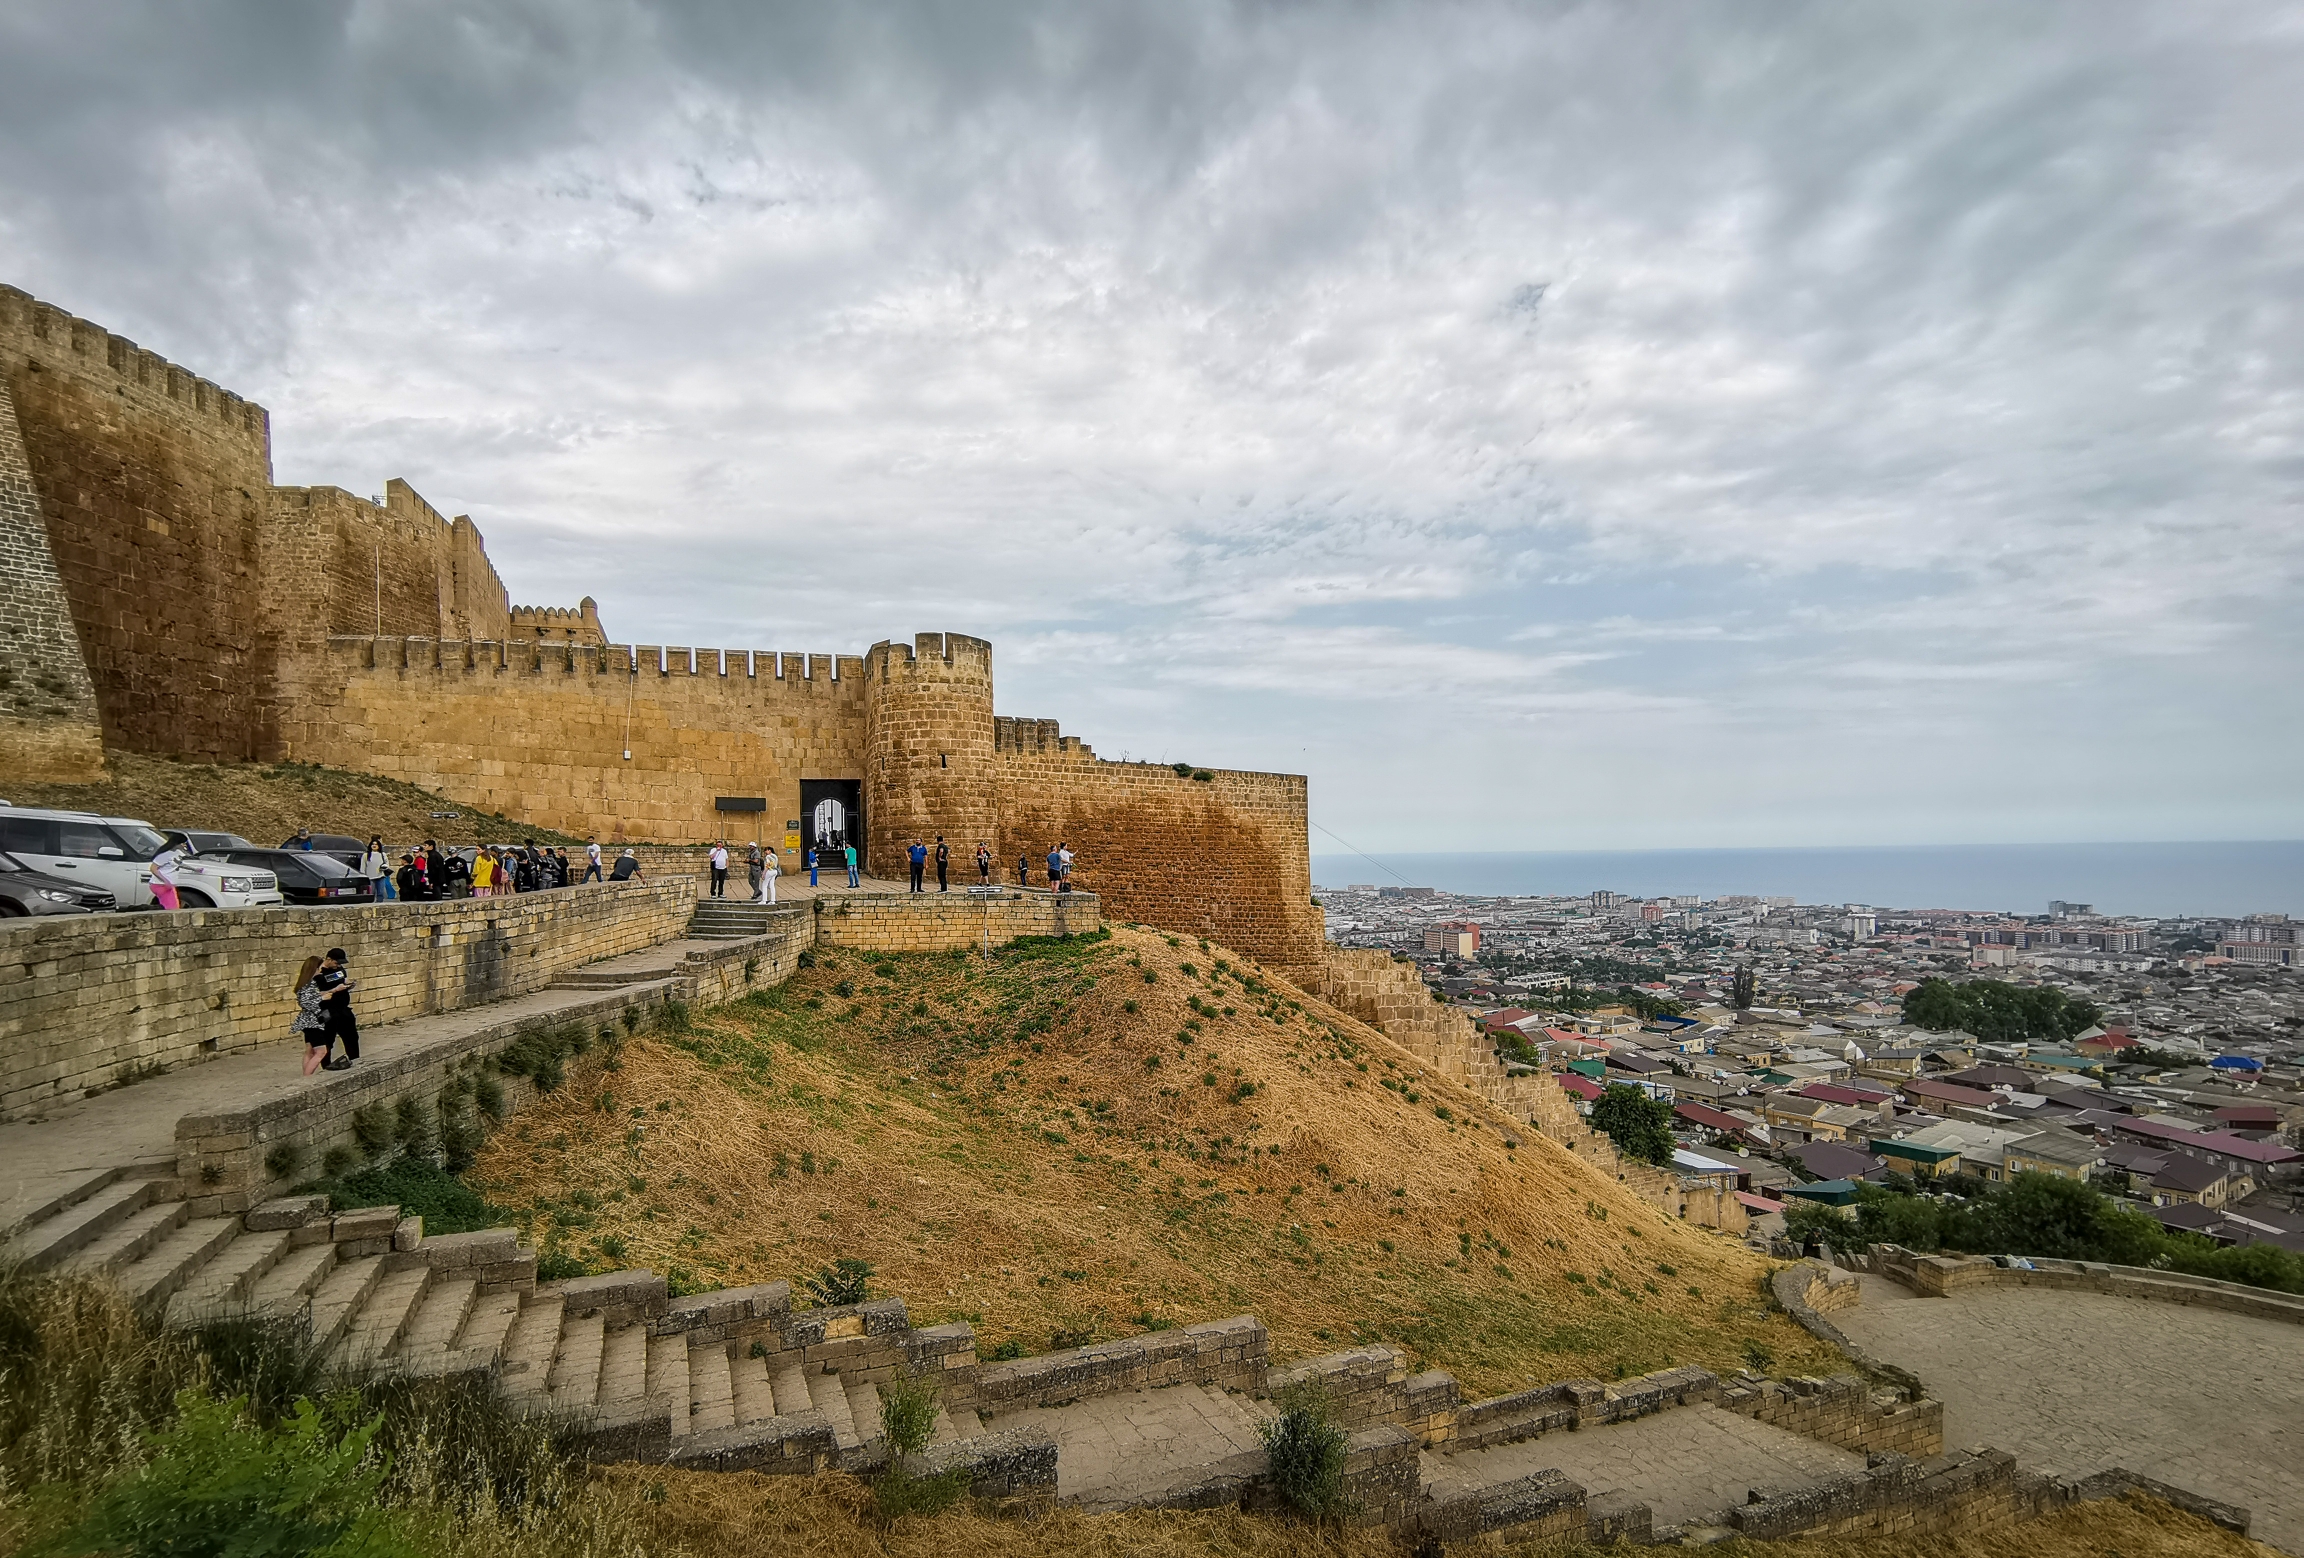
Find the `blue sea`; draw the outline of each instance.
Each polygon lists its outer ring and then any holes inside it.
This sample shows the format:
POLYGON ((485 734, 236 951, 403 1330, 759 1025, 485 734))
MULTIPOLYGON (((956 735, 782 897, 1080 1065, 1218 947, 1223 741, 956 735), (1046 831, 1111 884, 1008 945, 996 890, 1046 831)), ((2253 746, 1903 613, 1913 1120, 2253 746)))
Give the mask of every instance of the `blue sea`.
POLYGON ((2091 904, 2100 913, 2157 917, 2226 916, 2272 911, 2304 916, 2304 841, 2267 842, 1997 845, 1374 855, 1314 854, 1311 861, 1314 882, 1338 889, 1350 883, 1429 886, 1472 895, 1585 894, 1602 888, 1633 896, 1789 895, 1803 903, 1854 903, 1887 908, 1948 908, 2038 915, 2054 900, 2091 904))

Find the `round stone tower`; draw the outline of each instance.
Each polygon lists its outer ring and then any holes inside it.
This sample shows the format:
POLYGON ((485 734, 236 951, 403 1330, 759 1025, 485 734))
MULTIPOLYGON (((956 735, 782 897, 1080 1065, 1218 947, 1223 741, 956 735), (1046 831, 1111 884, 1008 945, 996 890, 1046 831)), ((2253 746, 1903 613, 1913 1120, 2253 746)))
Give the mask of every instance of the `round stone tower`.
POLYGON ((940 833, 952 849, 954 879, 973 881, 973 851, 980 840, 997 848, 991 646, 984 640, 956 634, 923 633, 910 646, 883 641, 866 654, 864 799, 868 867, 874 874, 901 880, 908 872, 904 849, 915 837, 931 848, 940 833))

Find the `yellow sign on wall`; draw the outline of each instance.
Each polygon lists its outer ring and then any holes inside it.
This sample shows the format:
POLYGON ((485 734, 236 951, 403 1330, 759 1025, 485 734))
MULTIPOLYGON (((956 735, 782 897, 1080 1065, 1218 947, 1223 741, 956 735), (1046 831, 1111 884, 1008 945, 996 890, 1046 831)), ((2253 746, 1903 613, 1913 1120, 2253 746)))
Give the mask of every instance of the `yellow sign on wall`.
POLYGON ((787 832, 784 837, 783 848, 788 852, 795 852, 799 849, 801 840, 798 832, 787 832))

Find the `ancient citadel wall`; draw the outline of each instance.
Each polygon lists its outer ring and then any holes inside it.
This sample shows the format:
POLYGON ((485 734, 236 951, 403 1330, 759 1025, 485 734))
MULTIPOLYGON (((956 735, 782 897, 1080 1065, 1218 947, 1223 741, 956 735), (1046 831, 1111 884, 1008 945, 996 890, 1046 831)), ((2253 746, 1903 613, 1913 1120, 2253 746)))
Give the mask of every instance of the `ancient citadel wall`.
POLYGON ((859 658, 647 646, 614 646, 507 644, 338 636, 327 641, 325 662, 282 732, 285 752, 293 758, 370 771, 435 789, 473 805, 579 834, 657 840, 781 838, 782 823, 799 815, 800 779, 855 776, 863 770, 863 663, 859 658), (766 813, 722 814, 714 810, 720 796, 765 797, 766 813))
POLYGON ((1063 737, 1055 721, 1001 718, 994 723, 999 832, 993 848, 1003 871, 1012 871, 1018 854, 1029 856, 1036 881, 1054 844, 1064 840, 1077 855, 1076 882, 1102 896, 1108 918, 1140 921, 1224 943, 1317 990, 1325 929, 1311 901, 1305 777, 1213 769, 1203 781, 1158 764, 1104 762, 1075 737, 1063 737))
MULTIPOLYGON (((234 760, 282 755, 281 712, 300 701, 332 631, 491 639, 509 636, 509 600, 471 520, 441 516, 403 481, 389 482, 382 505, 339 489, 272 487, 267 412, 119 337, 11 288, 0 287, 0 379, 12 392, 32 486, 107 744, 138 751, 234 760)), ((0 772, 28 772, 28 755, 11 750, 0 772)), ((52 678, 72 679, 53 650, 42 657, 52 678)))
POLYGON ((924 633, 911 646, 887 642, 874 645, 865 658, 864 785, 868 867, 877 874, 900 880, 907 870, 906 847, 915 838, 931 846, 940 834, 951 845, 955 865, 972 857, 975 843, 996 835, 997 801, 993 779, 993 698, 991 646, 983 640, 956 634, 924 633))
POLYGON ((0 376, 0 746, 9 750, 8 772, 38 780, 85 781, 99 774, 103 755, 94 688, 76 638, 68 600, 52 554, 6 380, 0 376))
POLYGON ((268 416, 263 409, 108 332, 11 288, 0 287, 0 374, 12 396, 54 563, 68 599, 106 742, 141 750, 238 759, 257 752, 265 679, 265 593, 258 552, 270 473, 268 416))

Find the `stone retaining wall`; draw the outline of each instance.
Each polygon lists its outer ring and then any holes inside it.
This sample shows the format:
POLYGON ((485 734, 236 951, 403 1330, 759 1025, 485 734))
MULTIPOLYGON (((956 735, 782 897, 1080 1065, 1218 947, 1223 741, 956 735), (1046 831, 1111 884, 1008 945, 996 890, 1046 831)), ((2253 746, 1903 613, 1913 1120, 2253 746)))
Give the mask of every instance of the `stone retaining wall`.
POLYGON ((1086 892, 1059 893, 1010 887, 987 892, 847 893, 815 899, 816 942, 822 946, 881 952, 916 952, 999 946, 1022 936, 1090 935, 1101 927, 1098 897, 1086 892))
MULTIPOLYGON (((973 1399, 946 1394, 947 1410, 971 1407, 994 1413, 1026 1407, 1050 1407, 1101 1395, 1190 1383, 1260 1393, 1265 1389, 1270 1347, 1268 1330, 1252 1316, 1241 1316, 978 1367, 973 1399)), ((950 1373, 960 1373, 958 1366, 946 1365, 950 1373)))
POLYGON ((686 884, 596 885, 503 898, 331 908, 291 908, 123 914, 0 921, 0 1118, 22 1115, 50 1102, 195 1061, 289 1038, 295 1009, 293 984, 303 958, 337 946, 349 951, 365 1026, 471 1007, 545 988, 565 969, 659 944, 683 933, 693 910, 693 889, 686 884))
MULTIPOLYGON (((407 1046, 390 1055, 371 1055, 349 1071, 325 1072, 238 1107, 183 1116, 177 1121, 174 1194, 190 1201, 194 1217, 245 1210, 290 1185, 318 1176, 331 1149, 344 1148, 369 1156, 359 1141, 360 1115, 369 1110, 392 1116, 403 1099, 410 1099, 436 1123, 441 1092, 452 1079, 483 1074, 490 1059, 531 1031, 573 1024, 621 1032, 623 1011, 659 1002, 676 987, 664 981, 603 991, 597 998, 538 1016, 480 1020, 423 1044, 407 1046)), ((502 1116, 508 1118, 534 1099, 534 1087, 524 1076, 492 1075, 502 1094, 502 1116)), ((456 1106, 470 1111, 474 1103, 465 1098, 456 1106)))
POLYGON ((1872 1268, 1925 1296, 1942 1297, 1977 1288, 2040 1288, 2101 1293, 2213 1308, 2255 1317, 2304 1323, 2304 1297, 2208 1278, 2130 1266, 2036 1258, 2027 1269, 2004 1266, 1989 1256, 1919 1255, 1889 1244, 1870 1246, 1872 1268))

